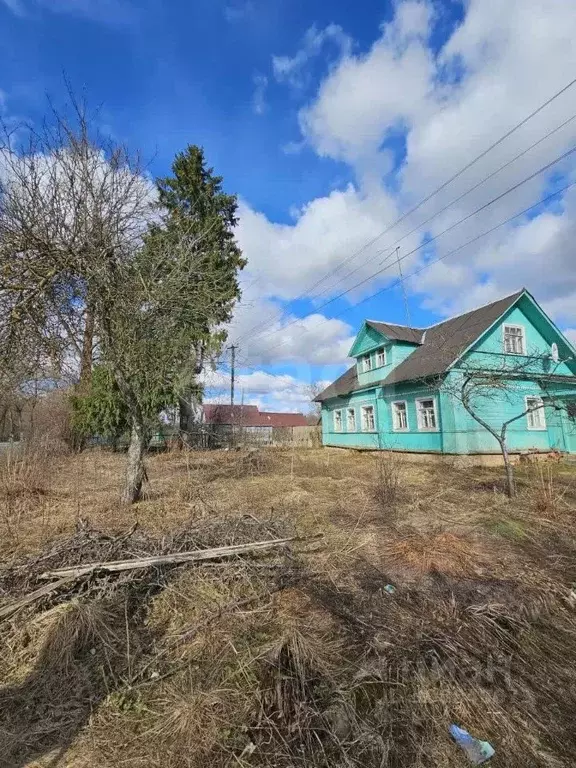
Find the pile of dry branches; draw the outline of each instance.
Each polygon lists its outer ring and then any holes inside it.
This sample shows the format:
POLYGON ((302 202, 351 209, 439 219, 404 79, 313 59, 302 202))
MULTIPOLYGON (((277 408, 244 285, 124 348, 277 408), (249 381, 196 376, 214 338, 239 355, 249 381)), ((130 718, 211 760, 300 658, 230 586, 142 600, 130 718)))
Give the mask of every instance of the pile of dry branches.
MULTIPOLYGON (((448 726, 454 721, 496 745, 498 766, 554 768, 569 764, 576 745, 572 714, 576 706, 576 616, 564 589, 552 580, 526 583, 435 574, 389 591, 390 576, 367 561, 358 559, 336 580, 314 569, 314 559, 295 553, 293 546, 259 556, 220 560, 192 567, 176 563, 116 572, 96 568, 29 605, 4 622, 0 631, 2 677, 9 682, 0 692, 2 733, 11 734, 2 744, 0 765, 23 766, 33 757, 69 750, 66 764, 117 766, 119 753, 130 768, 206 766, 391 766, 421 768, 462 766, 464 757, 448 736, 448 726), (90 716, 89 743, 78 735, 90 716)), ((90 563, 139 558, 290 537, 295 533, 285 520, 260 521, 248 516, 187 526, 160 540, 136 529, 112 538, 82 525, 72 538, 55 543, 43 553, 0 573, 0 593, 5 603, 36 588, 45 572, 90 563)))

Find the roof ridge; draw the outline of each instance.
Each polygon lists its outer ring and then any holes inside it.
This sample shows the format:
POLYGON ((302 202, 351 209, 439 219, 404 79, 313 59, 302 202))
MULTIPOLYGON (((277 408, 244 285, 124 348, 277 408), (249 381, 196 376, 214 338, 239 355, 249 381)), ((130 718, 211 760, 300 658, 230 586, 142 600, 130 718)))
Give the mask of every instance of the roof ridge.
POLYGON ((452 315, 438 322, 421 329, 425 331, 436 327, 442 324, 466 315, 491 306, 499 302, 517 295, 518 296, 527 291, 526 287, 484 304, 475 307, 455 315, 452 315))
POLYGON ((395 323, 383 320, 376 320, 366 319, 365 322, 374 323, 379 323, 392 326, 404 328, 408 328, 412 330, 426 330, 422 327, 420 327, 403 324, 395 323))

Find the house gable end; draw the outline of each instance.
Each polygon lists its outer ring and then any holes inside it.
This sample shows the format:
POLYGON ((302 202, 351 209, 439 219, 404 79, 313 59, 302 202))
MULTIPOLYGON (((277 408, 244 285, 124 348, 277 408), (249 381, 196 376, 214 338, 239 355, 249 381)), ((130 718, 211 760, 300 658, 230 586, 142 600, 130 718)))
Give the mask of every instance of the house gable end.
POLYGON ((357 357, 389 342, 389 339, 373 328, 365 321, 356 338, 348 354, 349 357, 357 357))
POLYGON ((525 291, 512 305, 461 354, 451 367, 457 368, 464 363, 476 367, 500 368, 504 366, 533 373, 572 376, 576 375, 576 350, 529 293, 525 291), (504 353, 504 326, 512 326, 521 330, 524 348, 524 356, 504 353), (557 344, 558 354, 558 363, 554 359, 553 344, 557 344))

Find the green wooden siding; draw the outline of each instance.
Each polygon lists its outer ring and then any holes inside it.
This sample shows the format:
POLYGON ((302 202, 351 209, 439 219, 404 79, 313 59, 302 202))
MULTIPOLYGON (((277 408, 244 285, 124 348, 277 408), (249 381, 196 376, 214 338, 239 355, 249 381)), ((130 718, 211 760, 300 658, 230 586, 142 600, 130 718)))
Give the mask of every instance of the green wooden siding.
MULTIPOLYGON (((433 388, 428 388, 424 383, 406 382, 390 387, 377 387, 356 391, 345 397, 334 398, 322 404, 322 427, 324 445, 419 452, 440 452, 454 454, 498 453, 500 449, 496 438, 469 414, 454 394, 462 380, 463 370, 473 367, 484 369, 500 369, 508 367, 517 371, 519 363, 524 366, 524 375, 515 379, 505 393, 497 392, 476 401, 475 410, 482 419, 499 431, 504 422, 526 410, 526 397, 561 398, 563 402, 576 402, 576 391, 573 378, 576 374, 576 363, 574 349, 528 296, 524 296, 472 345, 433 388), (521 326, 524 330, 525 355, 504 354, 503 325, 521 326), (426 430, 418 427, 417 402, 419 397, 435 398, 437 430, 426 430), (393 429, 392 404, 397 400, 406 402, 408 428, 400 431, 393 429), (375 432, 366 432, 361 429, 361 409, 362 405, 373 405, 375 414, 375 432), (566 385, 561 381, 546 385, 545 392, 536 378, 543 373, 567 377, 566 385), (346 408, 354 408, 356 413, 356 430, 348 430, 346 408), (337 408, 342 411, 342 431, 334 430, 334 412, 337 408), (553 343, 558 345, 560 363, 555 363, 552 357, 553 343)), ((546 424, 540 429, 531 428, 526 414, 509 425, 507 435, 509 450, 513 452, 558 450, 576 453, 576 417, 556 409, 549 403, 544 410, 546 424)), ((364 324, 351 350, 353 356, 371 355, 373 361, 372 370, 365 372, 358 367, 359 386, 380 382, 418 347, 414 344, 391 341, 364 324), (384 346, 387 353, 386 366, 376 367, 376 351, 384 346)))

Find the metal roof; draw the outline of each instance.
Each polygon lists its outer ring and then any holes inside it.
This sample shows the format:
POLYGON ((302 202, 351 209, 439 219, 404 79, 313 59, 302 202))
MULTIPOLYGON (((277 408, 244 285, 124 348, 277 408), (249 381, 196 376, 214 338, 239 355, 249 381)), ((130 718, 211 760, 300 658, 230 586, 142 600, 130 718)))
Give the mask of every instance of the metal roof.
POLYGON ((346 395, 352 391, 396 384, 401 382, 429 378, 444 373, 472 343, 518 300, 525 291, 525 288, 516 293, 453 318, 441 322, 425 329, 417 329, 406 326, 395 326, 373 321, 368 321, 375 329, 390 337, 419 344, 412 353, 383 379, 359 388, 355 364, 321 393, 317 396, 316 401, 323 401, 333 397, 346 395), (397 336, 392 337, 385 328, 396 330, 397 336), (408 338, 413 333, 412 339, 408 338))
POLYGON ((382 334, 391 339, 399 341, 405 341, 418 344, 422 344, 422 338, 424 334, 424 329, 420 329, 407 326, 398 325, 377 321, 367 320, 367 324, 382 334))

